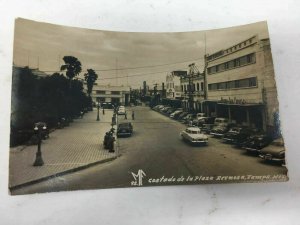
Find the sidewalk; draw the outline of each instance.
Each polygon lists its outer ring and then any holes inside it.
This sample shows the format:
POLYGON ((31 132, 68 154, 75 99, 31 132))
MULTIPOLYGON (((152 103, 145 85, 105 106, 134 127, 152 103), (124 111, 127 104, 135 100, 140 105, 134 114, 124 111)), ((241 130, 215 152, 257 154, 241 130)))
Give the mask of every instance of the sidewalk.
POLYGON ((77 119, 68 126, 62 129, 58 129, 51 133, 49 139, 43 140, 41 149, 44 162, 44 166, 36 167, 33 166, 37 149, 37 145, 29 146, 19 146, 10 149, 9 170, 9 187, 11 189, 34 183, 53 177, 78 170, 86 168, 95 164, 112 160, 118 157, 118 141, 115 142, 115 153, 109 153, 103 146, 103 140, 105 133, 111 129, 111 119, 113 114, 113 110, 105 110, 105 115, 102 115, 102 111, 100 111, 100 121, 96 121, 97 115, 97 109, 94 109, 93 111, 86 113, 82 119, 77 119))

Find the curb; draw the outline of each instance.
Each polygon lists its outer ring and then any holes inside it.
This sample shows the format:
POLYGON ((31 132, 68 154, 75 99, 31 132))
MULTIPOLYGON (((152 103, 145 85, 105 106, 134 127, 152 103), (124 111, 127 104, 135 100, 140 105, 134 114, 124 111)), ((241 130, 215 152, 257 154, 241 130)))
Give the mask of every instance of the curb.
POLYGON ((75 172, 91 167, 95 165, 104 163, 112 161, 116 159, 121 156, 118 153, 116 156, 98 161, 81 166, 64 171, 56 173, 52 175, 47 176, 34 180, 21 184, 9 187, 10 192, 11 191, 27 186, 45 181, 49 179, 50 179, 64 175, 74 172, 75 172))

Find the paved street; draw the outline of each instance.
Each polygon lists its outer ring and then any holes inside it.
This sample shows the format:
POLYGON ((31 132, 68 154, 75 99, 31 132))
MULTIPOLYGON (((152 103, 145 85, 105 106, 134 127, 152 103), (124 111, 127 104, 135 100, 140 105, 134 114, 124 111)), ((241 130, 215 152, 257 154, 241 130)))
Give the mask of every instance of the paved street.
MULTIPOLYGON (((278 165, 263 162, 260 158, 246 154, 243 150, 235 149, 230 145, 221 143, 220 139, 210 138, 208 146, 198 147, 189 145, 181 140, 179 134, 186 126, 146 107, 139 106, 127 109, 128 115, 128 121, 133 123, 134 131, 132 137, 124 138, 119 138, 119 149, 121 157, 113 161, 98 165, 79 171, 26 187, 14 191, 14 194, 20 194, 40 192, 103 188, 131 186, 131 183, 134 179, 131 172, 137 174, 138 170, 143 170, 146 175, 142 185, 155 185, 158 183, 150 183, 149 178, 155 179, 176 177, 215 176, 241 176, 239 175, 264 176, 283 175, 287 172, 285 167, 278 165), (131 121, 131 110, 135 111, 135 120, 131 121)), ((124 121, 124 117, 119 115, 119 123, 124 121)), ((208 181, 198 181, 189 183, 204 183, 208 181)), ((214 182, 222 182, 220 181, 214 180, 214 182)), ((247 181, 251 181, 250 177, 247 181)))

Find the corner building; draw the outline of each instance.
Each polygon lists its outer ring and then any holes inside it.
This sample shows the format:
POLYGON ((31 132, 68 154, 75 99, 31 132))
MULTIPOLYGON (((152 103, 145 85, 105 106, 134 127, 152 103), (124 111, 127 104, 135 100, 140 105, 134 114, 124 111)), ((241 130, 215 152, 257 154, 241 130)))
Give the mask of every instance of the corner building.
POLYGON ((205 56, 206 68, 205 72, 207 97, 203 104, 205 112, 210 116, 225 117, 237 124, 261 128, 271 134, 278 129, 278 104, 277 95, 271 51, 269 39, 259 39, 256 35, 233 46, 205 56))

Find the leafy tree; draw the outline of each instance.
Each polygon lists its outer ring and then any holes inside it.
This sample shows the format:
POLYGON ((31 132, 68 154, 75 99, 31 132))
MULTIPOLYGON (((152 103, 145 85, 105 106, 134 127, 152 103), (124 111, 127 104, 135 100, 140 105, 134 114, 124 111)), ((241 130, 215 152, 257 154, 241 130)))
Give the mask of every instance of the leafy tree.
POLYGON ((93 86, 98 77, 98 76, 94 70, 92 69, 87 69, 87 73, 84 74, 84 78, 87 83, 87 91, 89 98, 92 92, 93 86))
POLYGON ((78 75, 82 71, 81 64, 81 63, 76 57, 72 56, 64 56, 63 59, 65 63, 65 64, 61 66, 61 71, 67 70, 66 71, 66 76, 71 80, 78 75))

